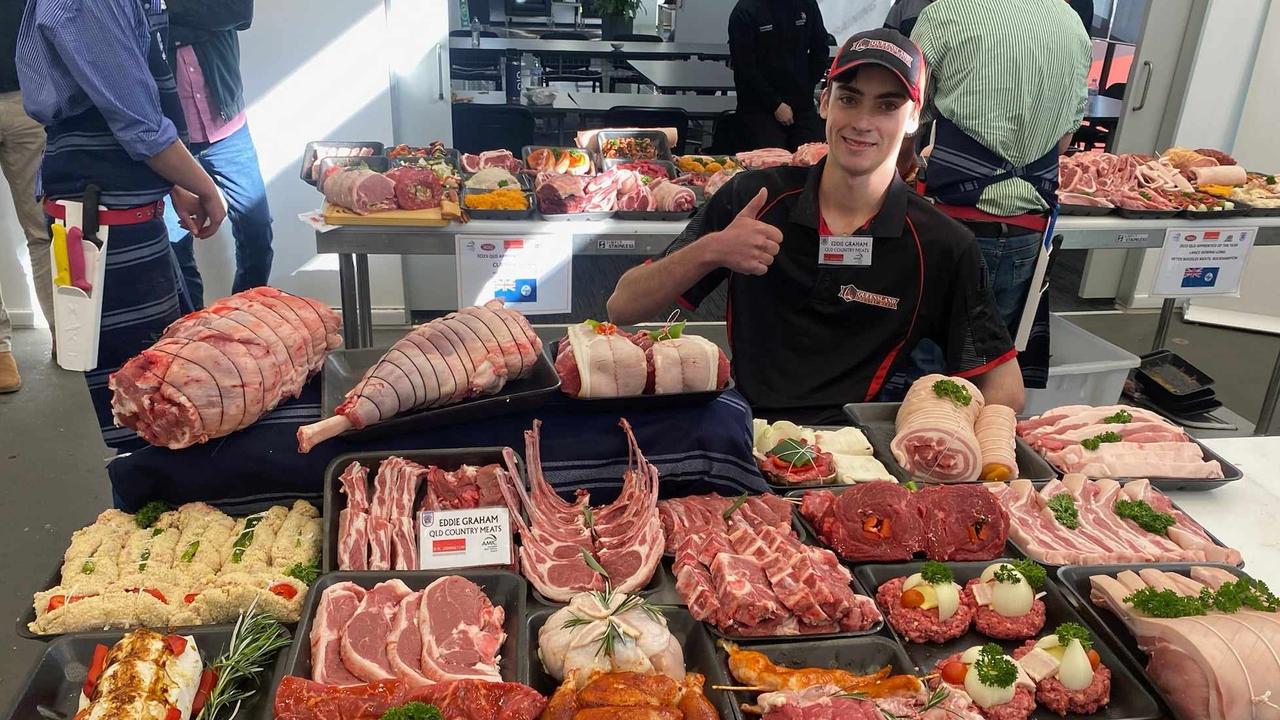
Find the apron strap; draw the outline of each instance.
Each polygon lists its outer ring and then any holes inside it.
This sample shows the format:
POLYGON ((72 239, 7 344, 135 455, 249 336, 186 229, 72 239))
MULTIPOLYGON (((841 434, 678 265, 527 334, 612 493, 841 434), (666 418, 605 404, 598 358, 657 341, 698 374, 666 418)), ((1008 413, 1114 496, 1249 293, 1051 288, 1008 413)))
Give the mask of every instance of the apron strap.
POLYGON ((1016 166, 1002 158, 947 119, 941 117, 935 121, 933 149, 929 157, 926 173, 927 193, 940 202, 953 205, 976 205, 985 189, 999 182, 1016 178, 1029 183, 1050 207, 1057 207, 1058 161, 1056 146, 1044 155, 1027 165, 1016 166))

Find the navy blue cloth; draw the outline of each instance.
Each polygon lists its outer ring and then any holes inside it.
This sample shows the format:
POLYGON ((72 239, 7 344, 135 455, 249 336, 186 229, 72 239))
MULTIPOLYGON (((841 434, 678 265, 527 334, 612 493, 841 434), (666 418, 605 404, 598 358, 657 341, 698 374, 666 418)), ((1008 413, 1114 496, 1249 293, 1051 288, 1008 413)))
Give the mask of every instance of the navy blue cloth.
POLYGON ((971 207, 977 206, 985 188, 1007 179, 1018 178, 1030 184, 1051 208, 1057 206, 1057 190, 1059 182, 1058 155, 1057 146, 1053 147, 1043 156, 1025 166, 1015 166, 967 134, 951 121, 942 116, 935 119, 934 140, 927 167, 927 195, 944 204, 971 207))
MULTIPOLYGON (((151 446, 114 460, 107 466, 117 507, 129 511, 157 498, 175 504, 203 500, 229 511, 258 507, 264 502, 298 497, 320 501, 326 467, 338 456, 350 452, 508 446, 525 456, 523 432, 531 427, 534 418, 542 419, 541 446, 545 478, 566 498, 579 487, 591 491, 593 505, 616 499, 627 460, 626 436, 618 425, 619 411, 592 411, 588 403, 557 397, 533 411, 376 438, 354 434, 326 441, 305 455, 296 452, 296 429, 321 417, 319 379, 305 386, 302 397, 284 404, 250 428, 179 452, 151 446)), ((714 492, 724 495, 769 492, 752 459, 751 412, 743 396, 729 390, 714 401, 694 406, 656 410, 629 409, 622 413, 632 425, 642 452, 660 471, 662 498, 714 492)))
MULTIPOLYGON (((191 143, 190 150, 225 195, 235 244, 236 270, 232 287, 233 293, 268 284, 273 258, 272 239, 272 219, 253 141, 247 123, 231 135, 215 143, 191 143)), ((203 282, 195 261, 192 234, 179 225, 176 213, 171 208, 166 210, 165 219, 191 299, 196 308, 203 308, 203 282)))

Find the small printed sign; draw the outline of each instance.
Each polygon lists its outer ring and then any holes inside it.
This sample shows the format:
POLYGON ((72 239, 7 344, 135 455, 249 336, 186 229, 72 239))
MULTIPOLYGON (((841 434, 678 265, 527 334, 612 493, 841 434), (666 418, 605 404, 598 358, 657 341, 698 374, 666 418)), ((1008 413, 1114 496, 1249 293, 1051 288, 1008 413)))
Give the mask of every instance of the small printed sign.
POLYGON ((418 531, 420 555, 419 570, 441 570, 471 567, 509 565, 512 560, 512 548, 509 510, 503 506, 460 510, 421 511, 418 516, 418 531))
POLYGON ((1207 295, 1231 295, 1238 292, 1246 260, 1252 248, 1257 231, 1257 227, 1187 227, 1167 230, 1153 291, 1154 295, 1180 297, 1207 295))
POLYGON ((597 244, 598 249, 603 250, 636 250, 636 241, 633 239, 600 239, 597 244))
POLYGON ((851 266, 870 266, 872 262, 872 254, 873 238, 868 236, 825 236, 820 236, 820 244, 818 261, 820 265, 851 266))
POLYGON ((571 310, 572 244, 564 238, 548 234, 516 238, 457 235, 458 307, 483 304, 494 299, 500 299, 527 315, 565 313, 571 310))

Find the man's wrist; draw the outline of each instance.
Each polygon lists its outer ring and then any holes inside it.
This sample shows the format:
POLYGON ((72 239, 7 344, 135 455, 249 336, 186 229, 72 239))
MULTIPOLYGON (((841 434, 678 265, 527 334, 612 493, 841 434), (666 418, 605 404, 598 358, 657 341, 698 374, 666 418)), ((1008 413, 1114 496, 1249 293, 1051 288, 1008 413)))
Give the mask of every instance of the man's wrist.
POLYGON ((690 245, 686 250, 691 256, 692 265, 704 276, 722 267, 721 259, 713 252, 712 243, 707 241, 720 233, 714 232, 703 236, 690 245))

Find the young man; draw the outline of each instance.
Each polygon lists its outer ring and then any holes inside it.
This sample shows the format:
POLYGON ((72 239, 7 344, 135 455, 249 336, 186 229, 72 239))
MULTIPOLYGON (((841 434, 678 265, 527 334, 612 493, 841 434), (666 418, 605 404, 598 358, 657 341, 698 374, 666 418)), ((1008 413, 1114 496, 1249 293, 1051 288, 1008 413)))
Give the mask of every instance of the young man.
POLYGON ((839 51, 820 101, 831 153, 814 168, 785 167, 744 173, 731 180, 659 258, 624 274, 608 303, 611 321, 628 324, 660 317, 675 302, 690 309, 728 280, 728 324, 737 386, 761 416, 813 423, 839 422, 843 403, 875 400, 886 376, 921 338, 930 338, 945 350, 947 372, 971 378, 993 403, 1022 408, 1023 388, 1013 345, 984 283, 981 256, 972 234, 911 192, 896 174, 895 163, 903 137, 916 129, 926 68, 918 48, 895 30, 875 30, 853 36, 839 51))

